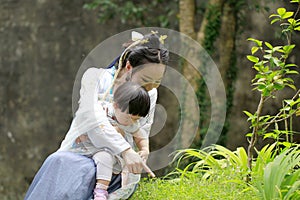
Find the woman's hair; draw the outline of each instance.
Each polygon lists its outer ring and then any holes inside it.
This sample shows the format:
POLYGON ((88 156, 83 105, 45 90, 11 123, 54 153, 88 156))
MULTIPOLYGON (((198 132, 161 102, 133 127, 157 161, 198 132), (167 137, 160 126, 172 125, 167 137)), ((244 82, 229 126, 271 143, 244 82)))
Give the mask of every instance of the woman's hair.
POLYGON ((169 53, 167 49, 165 48, 160 40, 159 36, 155 33, 150 33, 152 34, 145 35, 141 42, 140 42, 133 46, 126 49, 124 53, 124 57, 122 59, 122 63, 121 68, 124 68, 126 65, 126 63, 128 60, 133 68, 142 65, 150 63, 159 63, 167 65, 169 58, 169 53))
POLYGON ((117 68, 114 78, 110 87, 108 88, 103 96, 104 100, 108 94, 110 90, 113 86, 118 75, 122 68, 126 67, 126 63, 128 60, 133 68, 135 67, 151 63, 163 64, 167 65, 169 58, 169 51, 164 47, 163 43, 158 35, 154 31, 150 34, 146 34, 143 38, 138 40, 131 43, 126 43, 128 45, 121 55, 110 64, 109 67, 116 66, 117 68))
POLYGON ((148 113, 150 109, 150 98, 148 92, 138 84, 131 82, 125 82, 125 83, 119 86, 114 93, 114 98, 113 96, 114 101, 121 110, 123 112, 125 112, 128 108, 128 114, 136 115, 141 117, 145 117, 148 113))

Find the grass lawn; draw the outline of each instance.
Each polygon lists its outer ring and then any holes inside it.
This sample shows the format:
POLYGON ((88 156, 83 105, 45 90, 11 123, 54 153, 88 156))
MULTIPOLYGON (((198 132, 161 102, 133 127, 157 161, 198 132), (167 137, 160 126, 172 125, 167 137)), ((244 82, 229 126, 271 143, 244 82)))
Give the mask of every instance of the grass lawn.
POLYGON ((158 179, 144 179, 141 181, 137 190, 132 197, 131 200, 140 200, 142 199, 149 200, 147 199, 160 200, 207 200, 256 200, 260 199, 254 191, 249 188, 251 187, 245 187, 239 184, 227 181, 227 176, 223 174, 219 176, 204 180, 198 175, 194 175, 191 177, 187 178, 168 180, 158 179))

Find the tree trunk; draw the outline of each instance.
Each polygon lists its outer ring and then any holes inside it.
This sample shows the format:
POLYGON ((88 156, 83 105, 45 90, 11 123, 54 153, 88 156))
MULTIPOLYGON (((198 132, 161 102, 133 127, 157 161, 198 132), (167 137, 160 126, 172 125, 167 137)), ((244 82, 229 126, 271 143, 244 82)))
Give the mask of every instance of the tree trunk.
POLYGON ((224 0, 209 0, 209 2, 207 4, 207 8, 206 8, 204 16, 202 21, 201 24, 200 28, 197 34, 197 40, 200 44, 204 44, 203 43, 205 36, 205 29, 207 25, 209 16, 209 12, 210 12, 209 8, 210 6, 214 6, 218 8, 220 11, 222 8, 222 6, 224 2, 224 0))
MULTIPOLYGON (((226 86, 228 81, 226 75, 232 65, 232 57, 235 46, 236 19, 234 10, 227 2, 224 6, 225 0, 209 0, 206 9, 200 28, 198 32, 195 29, 195 1, 191 0, 180 0, 179 5, 179 10, 180 15, 179 22, 180 32, 181 32, 196 40, 200 45, 204 44, 205 40, 211 39, 212 40, 209 48, 212 49, 217 36, 218 36, 218 31, 219 26, 214 26, 220 16, 222 16, 221 23, 221 31, 222 33, 220 37, 220 63, 220 72, 226 86), (208 26, 217 33, 211 38, 204 34, 214 34, 207 30, 208 26), (211 23, 213 20, 213 24, 211 23), (224 14, 223 11, 224 8, 224 14)), ((201 74, 191 66, 188 62, 184 62, 182 71, 184 76, 185 76, 196 92, 199 91, 199 84, 202 74, 201 74)), ((204 121, 205 126, 212 122, 215 123, 221 120, 219 115, 215 113, 211 113, 211 117, 210 121, 204 121)), ((189 130, 192 122, 189 122, 189 120, 183 119, 182 127, 183 126, 182 132, 184 133, 189 130)), ((194 109, 187 103, 184 104, 183 112, 189 113, 189 111, 194 109)), ((217 105, 215 101, 214 107, 220 107, 220 109, 224 109, 224 102, 218 102, 217 105)), ((210 137, 218 137, 220 133, 216 129, 216 136, 215 133, 210 137)), ((185 94, 187 99, 191 98, 190 94, 185 94)), ((182 143, 184 144, 188 143, 186 142, 183 136, 182 143)), ((199 138, 196 138, 196 143, 201 139, 198 133, 199 138)))
POLYGON ((229 72, 230 68, 233 64, 232 56, 235 50, 235 43, 236 25, 236 21, 237 21, 234 9, 229 3, 225 3, 223 9, 223 13, 221 23, 221 28, 220 32, 223 34, 220 34, 219 50, 220 56, 220 65, 219 69, 224 82, 226 89, 228 85, 229 86, 231 79, 231 77, 226 77, 231 74, 229 72))
POLYGON ((193 0, 180 0, 179 3, 179 28, 180 32, 189 36, 194 39, 195 39, 196 33, 194 28, 195 14, 195 1, 193 0))
MULTIPOLYGON (((196 34, 194 26, 195 26, 195 0, 179 0, 179 28, 180 32, 186 35, 195 40, 196 38, 196 34)), ((186 93, 182 94, 185 98, 183 106, 181 109, 182 126, 181 133, 181 141, 180 148, 189 148, 191 141, 187 139, 186 134, 190 133, 193 128, 195 123, 193 119, 198 117, 196 112, 190 112, 195 109, 194 105, 189 103, 189 100, 194 98, 192 97, 195 95, 188 92, 184 92, 186 93)), ((200 74, 198 72, 188 61, 189 60, 184 60, 182 66, 182 72, 184 76, 195 91, 199 90, 197 82, 200 78, 200 74)), ((186 55, 185 59, 192 57, 191 52, 186 55)), ((183 91, 187 91, 189 86, 185 85, 183 91)))

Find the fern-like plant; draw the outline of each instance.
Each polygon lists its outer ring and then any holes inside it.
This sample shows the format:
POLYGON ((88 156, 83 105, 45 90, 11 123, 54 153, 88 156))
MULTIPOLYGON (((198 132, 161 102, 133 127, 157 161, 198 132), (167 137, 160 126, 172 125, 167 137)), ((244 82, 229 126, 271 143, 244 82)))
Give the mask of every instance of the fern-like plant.
POLYGON ((299 145, 298 148, 293 148, 287 149, 279 154, 279 155, 275 157, 273 161, 268 163, 263 171, 258 170, 264 174, 254 177, 257 179, 253 181, 253 185, 257 190, 262 199, 267 200, 284 199, 282 200, 296 199, 300 199, 300 172, 299 168, 300 160, 300 156, 299 145))

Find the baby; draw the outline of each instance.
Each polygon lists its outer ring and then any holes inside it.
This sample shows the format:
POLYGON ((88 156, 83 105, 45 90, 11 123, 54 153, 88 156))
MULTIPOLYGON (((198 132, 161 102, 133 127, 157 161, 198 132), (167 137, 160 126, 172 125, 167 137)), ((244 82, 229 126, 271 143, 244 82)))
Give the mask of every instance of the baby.
MULTIPOLYGON (((103 112, 101 112, 104 121, 108 119, 111 124, 126 138, 126 134, 132 134, 134 140, 142 159, 146 161, 149 153, 149 149, 148 138, 142 134, 138 120, 142 117, 144 117, 148 114, 150 107, 150 98, 147 91, 139 85, 132 82, 126 82, 116 89, 113 95, 113 102, 111 103, 103 101, 98 102, 101 106, 103 112)), ((109 143, 104 145, 102 141, 98 139, 99 134, 105 134, 108 130, 109 127, 104 123, 78 136, 73 143, 72 147, 68 150, 85 156, 92 157, 97 167, 96 178, 96 186, 94 190, 94 200, 106 200, 108 197, 107 189, 111 180, 112 173, 117 174, 123 170, 124 163, 121 155, 113 155, 109 147, 109 143)))

